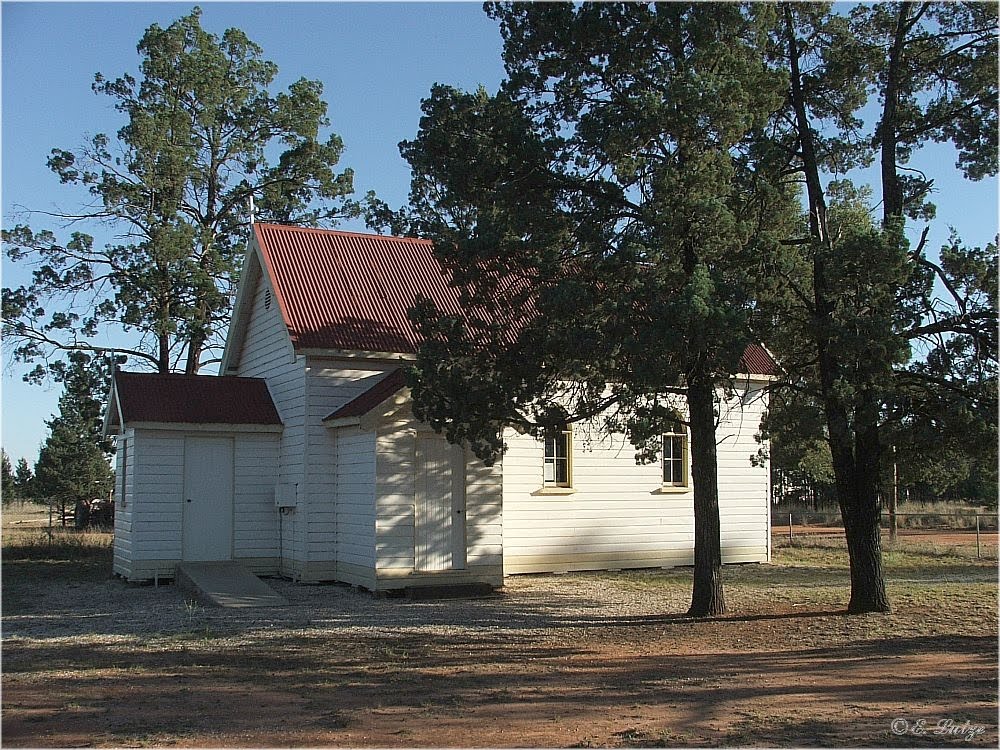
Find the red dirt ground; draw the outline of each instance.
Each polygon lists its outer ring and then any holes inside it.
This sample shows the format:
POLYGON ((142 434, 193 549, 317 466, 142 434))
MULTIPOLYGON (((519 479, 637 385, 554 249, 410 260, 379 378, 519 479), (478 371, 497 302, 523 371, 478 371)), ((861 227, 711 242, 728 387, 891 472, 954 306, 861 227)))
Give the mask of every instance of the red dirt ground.
MULTIPOLYGON (((847 566, 821 568, 832 550, 777 550, 775 565, 726 567, 725 578, 732 616, 696 621, 669 612, 683 612, 690 595, 690 570, 511 577, 502 596, 490 600, 421 603, 378 599, 340 587, 272 582, 294 606, 256 611, 197 610, 173 587, 131 587, 108 577, 106 561, 86 571, 54 562, 4 558, 3 747, 289 747, 401 747, 782 746, 997 747, 997 581, 994 561, 976 560, 973 553, 930 550, 900 562, 888 581, 894 610, 888 614, 847 616, 843 610, 848 584, 847 566), (974 736, 947 733, 966 726, 974 736)), ((832 530, 803 526, 802 534, 832 530)))
MULTIPOLYGON (((559 638, 453 637, 386 633, 348 640, 301 633, 257 640, 235 649, 199 639, 125 653, 110 646, 85 651, 67 641, 34 648, 35 666, 15 654, 4 682, 4 745, 8 746, 398 746, 707 746, 734 745, 831 746, 997 746, 995 624, 985 624, 981 635, 891 636, 893 615, 848 616, 836 611, 801 611, 785 604, 751 616, 694 622, 675 617, 645 618, 601 629, 566 627, 559 638), (890 727, 897 718, 907 722, 951 720, 983 728, 971 742, 946 736, 893 735, 890 727)), ((909 612, 933 622, 941 612, 909 612)))

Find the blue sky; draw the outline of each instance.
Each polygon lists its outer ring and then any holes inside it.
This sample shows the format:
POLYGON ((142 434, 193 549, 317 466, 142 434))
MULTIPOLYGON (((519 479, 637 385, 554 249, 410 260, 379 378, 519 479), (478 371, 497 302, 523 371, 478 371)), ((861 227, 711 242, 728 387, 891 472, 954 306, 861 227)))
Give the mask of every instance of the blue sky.
MULTIPOLYGON (((398 153, 397 142, 416 135, 420 102, 435 81, 471 90, 481 84, 494 91, 502 78, 501 43, 496 24, 486 17, 478 3, 215 3, 202 3, 204 28, 219 34, 232 25, 243 29, 281 69, 277 84, 282 88, 302 76, 323 81, 333 131, 342 136, 346 147, 341 165, 354 168, 358 193, 374 190, 394 208, 405 202, 409 183, 409 169, 398 153)), ((76 149, 88 134, 115 132, 123 122, 106 99, 90 92, 96 71, 111 77, 137 70, 136 44, 150 23, 166 26, 193 6, 175 3, 2 3, 2 216, 5 227, 15 222, 19 205, 36 210, 72 209, 86 196, 64 185, 44 166, 49 150, 55 147, 76 149)), ((941 167, 955 162, 950 146, 934 146, 913 160, 938 175, 938 220, 931 238, 933 247, 947 239, 948 225, 954 225, 968 243, 984 244, 997 233, 997 182, 969 183, 941 167)), ((44 422, 56 409, 58 389, 23 385, 19 370, 5 365, 2 383, 3 445, 14 460, 24 455, 32 464, 45 434, 44 422)), ((3 260, 3 286, 25 283, 24 272, 3 260)), ((58 227, 39 216, 31 221, 33 229, 58 227)), ((362 224, 344 226, 364 231, 362 224)))
MULTIPOLYGON (((481 84, 494 91, 502 77, 501 40, 495 23, 486 17, 478 3, 203 3, 203 27, 218 34, 233 26, 243 29, 281 70, 275 86, 282 88, 301 77, 322 80, 332 129, 344 139, 345 152, 340 165, 354 168, 357 193, 374 190, 393 207, 405 203, 409 186, 409 169, 398 153, 398 142, 416 135, 421 101, 435 81, 472 89, 481 84)), ((71 209, 87 196, 60 183, 44 164, 52 147, 75 149, 87 134, 113 133, 123 124, 119 114, 89 88, 97 71, 112 77, 138 70, 136 45, 147 27, 155 22, 165 26, 190 11, 194 4, 162 3, 2 3, 2 208, 5 227, 16 221, 18 205, 37 210, 71 209)), ((44 420, 57 410, 58 386, 47 388, 22 384, 19 370, 5 366, 3 376, 3 445, 14 460, 25 455, 32 464, 46 432, 44 420)), ((3 260, 3 286, 24 283, 24 272, 3 260)), ((33 229, 57 226, 40 217, 31 220, 33 229)), ((344 227, 365 232, 363 222, 344 227)))

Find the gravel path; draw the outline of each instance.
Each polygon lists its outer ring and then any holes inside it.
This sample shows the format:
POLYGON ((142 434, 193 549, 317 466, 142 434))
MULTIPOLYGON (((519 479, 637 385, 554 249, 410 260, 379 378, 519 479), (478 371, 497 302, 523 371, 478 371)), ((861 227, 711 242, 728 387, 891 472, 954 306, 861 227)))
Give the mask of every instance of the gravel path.
POLYGON ((243 638, 252 640, 274 629, 365 635, 391 633, 457 635, 475 631, 480 637, 497 636, 539 639, 566 628, 590 628, 683 611, 687 597, 678 593, 674 603, 669 590, 646 591, 641 587, 608 586, 607 576, 581 574, 553 576, 521 576, 509 579, 503 591, 490 598, 411 601, 404 598, 383 598, 343 585, 304 585, 273 578, 266 582, 291 603, 288 607, 227 609, 203 606, 176 586, 134 586, 114 578, 95 583, 50 582, 19 607, 19 614, 4 614, 4 637, 9 643, 20 639, 72 639, 84 637, 105 641, 206 631, 237 645, 243 638))

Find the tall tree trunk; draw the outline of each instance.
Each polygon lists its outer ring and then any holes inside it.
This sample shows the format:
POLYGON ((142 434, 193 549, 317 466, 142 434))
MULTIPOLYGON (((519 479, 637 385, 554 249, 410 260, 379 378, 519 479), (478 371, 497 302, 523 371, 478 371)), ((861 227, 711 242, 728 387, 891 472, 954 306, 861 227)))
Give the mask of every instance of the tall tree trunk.
POLYGON ((168 333, 160 333, 158 336, 158 374, 169 374, 171 369, 170 365, 169 348, 170 342, 168 333))
POLYGON ((848 610, 853 613, 888 610, 881 560, 878 489, 879 446, 877 422, 877 401, 872 393, 859 394, 854 410, 839 397, 843 372, 841 355, 833 344, 831 327, 834 323, 835 302, 828 276, 827 259, 835 256, 827 224, 827 209, 819 171, 819 163, 801 82, 800 55, 791 5, 783 2, 782 8, 790 69, 790 95, 795 118, 808 197, 810 232, 814 241, 813 274, 815 334, 823 408, 826 417, 837 495, 845 528, 851 571, 851 597, 848 610))
POLYGON ((903 63, 908 34, 930 7, 931 3, 901 2, 896 7, 896 23, 891 44, 888 49, 885 77, 881 94, 883 102, 882 115, 876 133, 876 144, 880 152, 880 175, 882 191, 883 224, 887 226, 892 219, 902 220, 907 198, 904 194, 898 175, 897 152, 899 125, 899 93, 901 84, 909 73, 903 63))
POLYGON ((907 26, 908 3, 900 3, 898 7, 897 20, 893 43, 888 50, 886 82, 883 91, 883 113, 875 135, 880 149, 880 173, 883 196, 883 218, 886 223, 892 217, 901 216, 903 208, 903 197, 899 182, 896 161, 896 126, 898 103, 898 90, 900 70, 900 59, 907 26))
MULTIPOLYGON (((189 342, 185 367, 185 374, 192 375, 197 374, 200 368, 200 359, 205 347, 208 337, 211 316, 209 304, 204 297, 205 291, 197 305, 196 311, 197 316, 191 325, 191 334, 189 342)), ((202 229, 199 265, 202 271, 206 273, 210 273, 212 260, 211 249, 215 233, 209 229, 202 229)), ((209 185, 209 206, 214 206, 216 186, 213 180, 209 185)), ((215 164, 213 155, 213 166, 215 164)))
POLYGON ((204 347, 205 337, 200 335, 192 337, 188 344, 188 349, 185 367, 185 374, 190 375, 198 374, 200 367, 200 358, 204 347))
POLYGON ((698 372, 689 379, 687 390, 691 429, 692 478, 694 491, 694 519, 695 527, 694 580, 691 606, 687 615, 700 617, 725 614, 726 609, 721 568, 721 544, 718 493, 718 475, 714 402, 715 383, 703 372, 698 372))
POLYGON ((848 608, 849 613, 886 612, 890 610, 882 569, 880 530, 879 471, 879 439, 876 409, 870 408, 856 411, 855 443, 850 467, 842 467, 842 472, 851 483, 850 490, 839 493, 850 562, 851 584, 851 596, 848 608))

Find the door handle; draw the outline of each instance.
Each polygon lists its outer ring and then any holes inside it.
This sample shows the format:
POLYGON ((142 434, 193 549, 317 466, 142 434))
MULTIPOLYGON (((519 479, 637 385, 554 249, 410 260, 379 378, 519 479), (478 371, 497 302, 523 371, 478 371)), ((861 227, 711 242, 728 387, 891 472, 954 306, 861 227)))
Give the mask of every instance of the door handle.
POLYGON ((186 502, 191 503, 192 501, 192 499, 187 497, 186 502))

